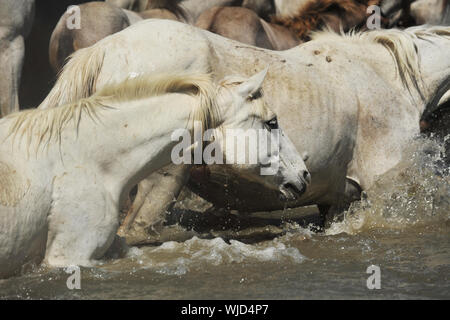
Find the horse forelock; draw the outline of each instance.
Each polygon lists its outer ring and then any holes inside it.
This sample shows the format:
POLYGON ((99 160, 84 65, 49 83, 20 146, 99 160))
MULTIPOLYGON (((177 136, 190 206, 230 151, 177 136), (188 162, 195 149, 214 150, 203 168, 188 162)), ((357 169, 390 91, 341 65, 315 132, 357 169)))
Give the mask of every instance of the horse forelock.
POLYGON ((35 144, 35 154, 39 151, 42 146, 47 146, 55 142, 61 144, 61 134, 68 124, 72 122, 74 128, 78 131, 80 122, 84 114, 95 122, 101 121, 97 112, 102 109, 112 109, 111 105, 117 106, 124 102, 154 97, 172 93, 183 93, 197 97, 199 102, 192 111, 191 116, 192 121, 200 121, 206 129, 216 127, 219 120, 219 112, 216 102, 216 90, 209 74, 191 73, 175 73, 171 74, 160 74, 139 76, 116 84, 110 84, 88 98, 79 99, 78 101, 60 106, 56 108, 40 109, 33 109, 11 114, 7 118, 13 120, 6 138, 12 137, 13 145, 17 138, 21 141, 26 137, 28 152, 31 145, 35 144))

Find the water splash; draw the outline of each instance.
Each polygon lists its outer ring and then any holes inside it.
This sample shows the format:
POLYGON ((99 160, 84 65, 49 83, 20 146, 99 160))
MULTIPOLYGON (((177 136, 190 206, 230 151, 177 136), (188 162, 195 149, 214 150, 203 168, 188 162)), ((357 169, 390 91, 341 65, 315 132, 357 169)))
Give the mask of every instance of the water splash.
POLYGON ((228 243, 221 238, 207 239, 201 239, 194 237, 182 243, 174 242, 165 242, 161 246, 154 248, 132 249, 128 255, 128 259, 132 259, 143 269, 152 269, 159 273, 174 275, 181 275, 186 273, 192 268, 200 268, 204 266, 215 266, 238 263, 265 262, 281 262, 302 263, 305 258, 298 249, 287 245, 281 240, 277 240, 269 241, 254 245, 246 244, 236 240, 232 240, 228 243))
MULTIPOLYGON (((421 136, 416 139, 403 151, 402 160, 397 166, 378 178, 375 184, 368 190, 361 201, 353 203, 345 214, 343 222, 334 222, 326 232, 328 236, 342 233, 355 234, 366 231, 380 228, 393 229, 401 229, 430 224, 448 223, 450 216, 450 177, 449 166, 445 162, 445 142, 421 136)), ((449 135, 445 139, 450 139, 449 135)))

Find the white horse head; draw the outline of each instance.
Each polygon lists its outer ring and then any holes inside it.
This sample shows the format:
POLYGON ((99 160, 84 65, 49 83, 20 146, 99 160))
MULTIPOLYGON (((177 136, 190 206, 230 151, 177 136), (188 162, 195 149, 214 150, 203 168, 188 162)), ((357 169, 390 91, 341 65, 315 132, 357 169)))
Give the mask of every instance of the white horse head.
POLYGON ((222 110, 225 119, 221 127, 219 142, 227 164, 238 167, 249 179, 263 184, 267 187, 279 190, 285 199, 293 200, 304 193, 310 181, 310 175, 301 157, 288 137, 284 134, 279 126, 276 114, 270 110, 264 102, 262 88, 268 69, 261 72, 248 79, 240 76, 230 76, 221 81, 221 85, 219 90, 218 101, 227 107, 222 110))
POLYGON ((193 118, 202 122, 193 125, 194 129, 194 142, 188 130, 177 131, 174 136, 174 140, 178 139, 180 133, 184 136, 182 142, 173 148, 172 159, 175 164, 191 163, 191 156, 190 151, 194 149, 194 163, 199 164, 203 163, 220 165, 225 164, 239 167, 251 180, 264 185, 269 188, 281 192, 281 198, 292 200, 304 193, 310 181, 310 175, 303 161, 292 143, 283 133, 279 127, 276 115, 269 109, 262 98, 262 85, 267 73, 267 69, 249 78, 238 76, 230 76, 220 81, 217 92, 212 112, 199 109, 193 118), (211 143, 205 146, 202 141, 211 141, 211 143), (183 150, 183 160, 179 156, 179 152, 183 150), (212 127, 217 129, 203 131, 212 127))

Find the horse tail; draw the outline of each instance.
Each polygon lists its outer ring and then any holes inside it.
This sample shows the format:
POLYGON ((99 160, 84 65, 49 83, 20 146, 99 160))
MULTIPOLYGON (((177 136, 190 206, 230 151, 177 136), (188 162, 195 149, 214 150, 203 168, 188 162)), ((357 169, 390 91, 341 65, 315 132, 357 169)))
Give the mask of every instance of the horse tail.
POLYGON ((42 109, 51 108, 70 103, 90 96, 95 93, 97 80, 103 64, 105 52, 101 46, 96 45, 78 50, 69 57, 65 65, 61 71, 55 84, 48 95, 38 108, 42 109))

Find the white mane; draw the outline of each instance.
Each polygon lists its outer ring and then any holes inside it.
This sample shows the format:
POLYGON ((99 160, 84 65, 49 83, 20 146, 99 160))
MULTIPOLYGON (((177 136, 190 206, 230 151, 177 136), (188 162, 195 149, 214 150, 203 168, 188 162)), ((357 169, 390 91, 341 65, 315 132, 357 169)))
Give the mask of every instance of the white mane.
POLYGON ((202 122, 204 128, 215 127, 219 116, 216 104, 216 90, 212 84, 210 74, 195 74, 179 73, 177 74, 164 74, 141 76, 108 86, 89 97, 80 99, 76 102, 57 107, 46 109, 33 109, 11 114, 6 118, 12 120, 7 137, 13 136, 13 143, 18 135, 20 142, 26 135, 28 148, 36 138, 36 153, 41 145, 48 145, 53 142, 61 143, 61 132, 72 122, 77 131, 83 114, 95 121, 99 119, 97 114, 97 110, 108 108, 110 104, 158 96, 167 93, 183 93, 193 95, 199 98, 199 104, 192 112, 192 120, 202 122))
POLYGON ((353 43, 359 43, 363 45, 366 43, 374 43, 379 44, 386 48, 394 59, 399 75, 403 84, 411 93, 413 88, 423 97, 422 91, 423 85, 421 79, 420 64, 418 50, 414 40, 419 39, 427 39, 431 41, 437 37, 450 37, 450 27, 444 27, 440 26, 432 27, 420 26, 422 27, 413 28, 403 31, 394 29, 384 30, 376 30, 364 32, 351 32, 347 34, 338 34, 330 30, 314 32, 311 35, 312 40, 349 41, 353 43))

